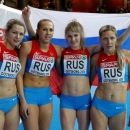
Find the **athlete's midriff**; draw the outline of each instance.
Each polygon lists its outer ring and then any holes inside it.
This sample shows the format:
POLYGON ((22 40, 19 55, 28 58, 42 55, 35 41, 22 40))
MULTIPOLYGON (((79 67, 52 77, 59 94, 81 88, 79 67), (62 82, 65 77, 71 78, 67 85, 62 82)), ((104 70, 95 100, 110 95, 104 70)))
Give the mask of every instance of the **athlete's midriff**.
POLYGON ((43 76, 33 75, 29 73, 25 73, 24 76, 23 81, 23 85, 29 87, 37 87, 35 88, 45 87, 50 85, 50 77, 48 76, 43 76))
POLYGON ((14 79, 0 79, 0 98, 5 98, 13 96, 17 94, 16 84, 16 80, 14 79))
POLYGON ((99 83, 98 88, 95 93, 95 96, 101 99, 103 99, 108 101, 119 102, 125 102, 126 100, 127 87, 127 83, 99 83))
POLYGON ((72 76, 66 76, 65 75, 64 80, 62 87, 62 93, 67 94, 65 95, 69 95, 78 96, 88 94, 90 92, 90 88, 89 79, 88 77, 80 76, 82 77, 72 76))

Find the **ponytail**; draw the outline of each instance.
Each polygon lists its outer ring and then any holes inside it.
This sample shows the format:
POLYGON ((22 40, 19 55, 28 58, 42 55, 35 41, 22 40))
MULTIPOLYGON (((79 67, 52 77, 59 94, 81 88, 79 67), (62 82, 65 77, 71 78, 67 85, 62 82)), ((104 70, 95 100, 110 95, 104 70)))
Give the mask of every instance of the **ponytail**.
POLYGON ((125 57, 123 53, 119 47, 116 47, 117 60, 120 71, 121 70, 124 68, 125 64, 125 59, 124 61, 125 57))

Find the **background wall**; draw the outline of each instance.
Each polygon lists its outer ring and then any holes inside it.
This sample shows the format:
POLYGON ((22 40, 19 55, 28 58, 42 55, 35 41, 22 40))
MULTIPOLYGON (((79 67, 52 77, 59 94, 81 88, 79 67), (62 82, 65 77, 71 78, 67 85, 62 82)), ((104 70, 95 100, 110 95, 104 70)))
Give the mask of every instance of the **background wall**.
POLYGON ((124 0, 104 0, 103 3, 105 6, 106 4, 106 10, 112 10, 118 7, 124 8, 124 0))
POLYGON ((101 3, 104 5, 105 5, 105 9, 108 10, 112 10, 117 8, 118 7, 123 7, 127 4, 124 3, 128 1, 124 0, 72 0, 70 1, 75 3, 73 5, 73 9, 74 11, 85 12, 90 12, 91 11, 96 12, 97 8, 98 7, 99 7, 101 3))
POLYGON ((74 11, 83 12, 88 12, 92 11, 96 12, 97 6, 99 6, 99 0, 79 0, 81 1, 77 0, 70 0, 75 3, 73 5, 73 9, 74 11))
MULTIPOLYGON (((97 12, 97 8, 102 5, 106 5, 104 6, 106 11, 108 11, 115 10, 117 7, 124 8, 124 7, 127 8, 127 4, 128 0, 69 0, 73 3, 73 7, 72 11, 75 12, 97 12)), ((12 7, 17 8, 23 9, 26 5, 31 3, 31 6, 39 8, 39 7, 39 6, 43 6, 41 7, 40 8, 46 9, 46 7, 43 7, 46 6, 46 2, 47 3, 51 0, 5 0, 5 5, 12 7), (39 5, 39 3, 40 3, 42 4, 39 5)), ((53 0, 55 4, 57 10, 60 10, 60 4, 64 9, 66 6, 66 4, 68 0, 53 0)), ((130 11, 130 7, 128 10, 130 11)))

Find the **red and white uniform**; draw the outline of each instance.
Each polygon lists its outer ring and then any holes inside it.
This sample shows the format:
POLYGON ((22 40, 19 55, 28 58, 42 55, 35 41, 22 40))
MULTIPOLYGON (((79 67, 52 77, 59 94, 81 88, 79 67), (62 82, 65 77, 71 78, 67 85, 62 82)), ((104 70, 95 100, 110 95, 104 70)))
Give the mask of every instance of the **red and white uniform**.
POLYGON ((0 43, 0 78, 3 78, 16 79, 16 77, 21 68, 21 65, 19 61, 18 55, 16 51, 17 50, 11 50, 7 49, 5 45, 1 42, 0 43))
POLYGON ((90 58, 89 60, 90 55, 86 47, 83 51, 83 49, 76 50, 73 50, 69 47, 68 47, 64 49, 62 53, 62 57, 63 61, 62 63, 63 65, 62 69, 63 67, 63 76, 84 76, 89 77, 90 69, 90 58))
POLYGON ((117 61, 117 56, 116 54, 112 55, 109 56, 104 53, 104 51, 102 51, 99 53, 99 57, 97 63, 98 70, 98 74, 99 82, 105 83, 116 82, 128 82, 128 60, 126 58, 124 59, 125 65, 123 69, 121 70, 119 69, 117 61))
POLYGON ((55 61, 57 57, 57 53, 53 45, 50 42, 49 50, 46 52, 41 51, 37 43, 38 42, 34 40, 33 42, 32 40, 32 48, 27 60, 25 72, 31 73, 32 74, 40 76, 50 76, 50 72, 52 69, 54 65, 55 61))

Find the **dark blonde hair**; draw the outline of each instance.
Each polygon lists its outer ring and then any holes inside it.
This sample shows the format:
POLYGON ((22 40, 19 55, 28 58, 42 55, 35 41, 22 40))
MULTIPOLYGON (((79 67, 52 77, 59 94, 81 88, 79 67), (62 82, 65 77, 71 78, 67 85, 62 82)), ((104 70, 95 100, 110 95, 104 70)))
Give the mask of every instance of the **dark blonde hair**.
MULTIPOLYGON (((11 19, 6 23, 5 32, 9 32, 10 28, 11 30, 14 24, 15 26, 15 24, 23 27, 24 29, 24 35, 26 31, 26 28, 23 22, 18 19, 11 19)), ((21 45, 19 45, 15 47, 15 50, 18 51, 18 49, 19 49, 21 45)), ((6 39, 6 36, 4 36, 4 39, 6 39)))
POLYGON ((80 33, 81 38, 80 43, 81 48, 84 49, 85 47, 85 37, 84 39, 85 36, 83 27, 78 21, 74 20, 72 21, 66 26, 65 31, 65 38, 68 31, 70 31, 80 33))
MULTIPOLYGON (((125 57, 123 53, 120 48, 116 45, 115 49, 116 47, 117 60, 119 68, 120 69, 122 70, 124 68, 125 62, 124 61, 125 57)), ((117 32, 115 27, 111 25, 106 25, 102 27, 101 27, 99 31, 99 35, 101 39, 101 37, 103 32, 109 31, 113 31, 115 34, 117 38, 117 32)))
MULTIPOLYGON (((53 23, 53 27, 54 25, 54 23, 49 19, 41 19, 37 24, 37 28, 38 30, 41 26, 41 23, 47 21, 49 21, 53 23)), ((39 36, 36 31, 36 40, 40 39, 39 38, 39 36)))
POLYGON ((19 20, 20 19, 10 19, 7 23, 5 29, 6 32, 10 32, 9 31, 12 27, 15 23, 16 24, 24 27, 24 32, 25 34, 26 30, 24 23, 19 20))

